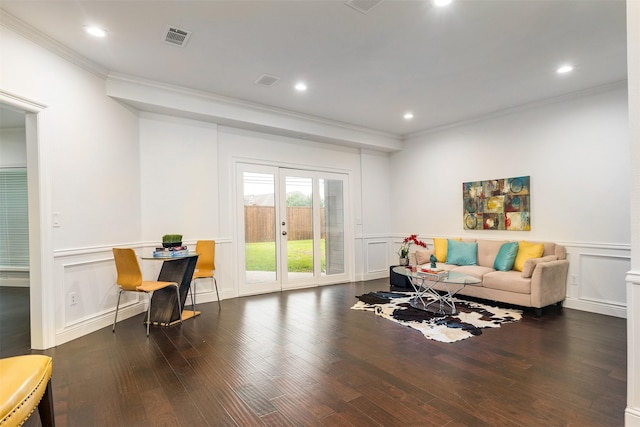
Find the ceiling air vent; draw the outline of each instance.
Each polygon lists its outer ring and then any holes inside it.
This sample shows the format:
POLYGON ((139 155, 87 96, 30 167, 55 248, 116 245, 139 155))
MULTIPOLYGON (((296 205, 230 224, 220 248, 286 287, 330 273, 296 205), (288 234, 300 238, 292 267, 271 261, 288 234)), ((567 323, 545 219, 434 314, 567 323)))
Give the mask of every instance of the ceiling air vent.
POLYGON ((384 0, 349 0, 345 2, 346 5, 351 7, 361 13, 366 14, 369 12, 375 7, 380 4, 384 0))
POLYGON ((176 27, 168 25, 166 28, 163 38, 163 41, 168 44, 180 47, 184 47, 188 41, 191 35, 191 32, 186 30, 180 29, 176 27))
POLYGON ((264 74, 254 82, 257 84, 267 86, 271 86, 273 85, 280 80, 280 78, 276 76, 264 74))

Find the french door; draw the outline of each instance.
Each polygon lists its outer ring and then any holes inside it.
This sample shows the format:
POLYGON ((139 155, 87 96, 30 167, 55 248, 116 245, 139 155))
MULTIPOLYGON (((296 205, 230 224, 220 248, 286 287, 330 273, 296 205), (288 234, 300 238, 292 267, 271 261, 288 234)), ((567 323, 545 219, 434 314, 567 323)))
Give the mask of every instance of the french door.
POLYGON ((346 207, 347 175, 325 172, 238 163, 238 205, 242 220, 238 228, 239 239, 240 295, 246 295, 348 281, 346 257, 348 250, 346 207))

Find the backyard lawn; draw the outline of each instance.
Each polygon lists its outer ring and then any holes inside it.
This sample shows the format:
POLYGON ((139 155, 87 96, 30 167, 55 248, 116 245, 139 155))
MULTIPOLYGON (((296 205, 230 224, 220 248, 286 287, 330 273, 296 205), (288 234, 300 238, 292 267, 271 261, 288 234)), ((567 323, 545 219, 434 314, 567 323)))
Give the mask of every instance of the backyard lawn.
MULTIPOLYGON (((257 243, 247 243, 245 248, 246 252, 246 271, 276 271, 275 247, 274 242, 259 242, 257 243)), ((294 241, 288 241, 287 247, 290 272, 313 272, 313 240, 296 240, 294 241)), ((321 253, 324 254, 325 248, 325 240, 321 239, 321 253)), ((323 256, 322 261, 322 272, 325 268, 325 261, 323 256)))

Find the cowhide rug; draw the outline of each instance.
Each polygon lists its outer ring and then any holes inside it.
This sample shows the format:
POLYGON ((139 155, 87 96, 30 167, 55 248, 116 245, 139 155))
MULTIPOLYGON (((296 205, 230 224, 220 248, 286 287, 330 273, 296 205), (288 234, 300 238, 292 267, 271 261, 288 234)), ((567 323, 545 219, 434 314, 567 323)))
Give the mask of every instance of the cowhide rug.
POLYGON ((442 342, 455 342, 474 336, 481 335, 484 328, 499 328, 501 324, 519 321, 522 317, 522 310, 491 306, 471 301, 454 298, 457 313, 453 315, 439 314, 417 309, 410 305, 411 293, 378 291, 358 296, 359 301, 351 308, 355 310, 373 311, 377 315, 392 321, 418 330, 423 333, 426 338, 442 342))

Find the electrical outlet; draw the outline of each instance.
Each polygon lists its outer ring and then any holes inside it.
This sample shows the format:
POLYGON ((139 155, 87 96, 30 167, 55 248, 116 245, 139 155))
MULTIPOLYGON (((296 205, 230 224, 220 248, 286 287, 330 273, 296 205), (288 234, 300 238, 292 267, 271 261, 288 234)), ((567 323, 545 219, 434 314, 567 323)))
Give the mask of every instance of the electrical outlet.
POLYGON ((577 275, 573 274, 572 277, 572 284, 575 284, 573 285, 577 284, 577 275))
POLYGON ((69 306, 72 306, 77 304, 77 293, 75 292, 71 292, 68 294, 69 300, 69 306))

